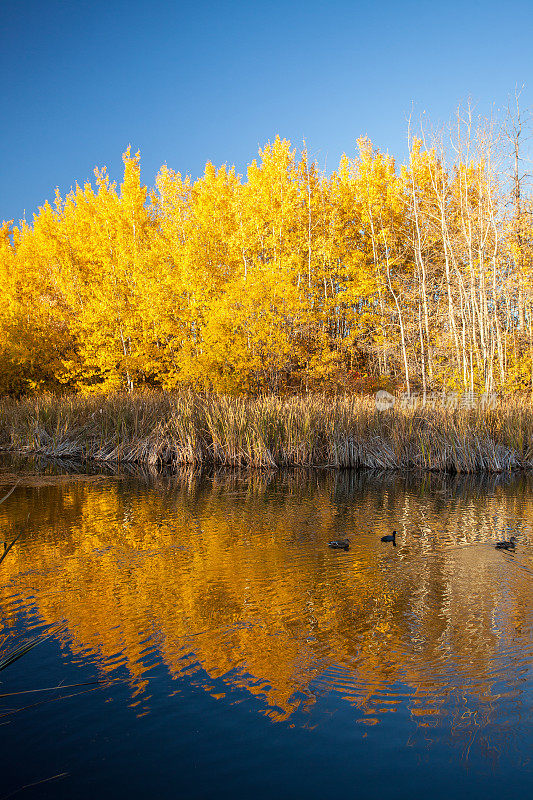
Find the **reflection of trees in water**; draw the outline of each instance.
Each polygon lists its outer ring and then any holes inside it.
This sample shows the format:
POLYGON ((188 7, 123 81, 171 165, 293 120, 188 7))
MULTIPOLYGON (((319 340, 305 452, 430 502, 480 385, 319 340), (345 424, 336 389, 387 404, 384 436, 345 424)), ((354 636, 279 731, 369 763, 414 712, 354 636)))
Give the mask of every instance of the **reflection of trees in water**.
POLYGON ((185 471, 177 474, 124 474, 105 480, 82 475, 69 481, 57 474, 29 476, 0 511, 1 532, 23 524, 31 511, 31 524, 2 574, 1 601, 10 620, 15 616, 17 593, 32 596, 37 616, 48 623, 67 620, 74 659, 95 661, 104 672, 126 665, 136 692, 142 689, 156 649, 173 675, 193 674, 215 693, 240 685, 261 698, 268 713, 282 719, 334 689, 355 706, 359 717, 370 724, 407 702, 419 736, 447 735, 466 752, 473 742, 490 754, 506 748, 510 725, 521 707, 530 651, 532 601, 527 541, 533 516, 533 488, 530 477, 433 475, 353 472, 216 472, 205 475, 185 471), (521 547, 516 557, 498 553, 488 544, 506 524, 519 527, 521 547), (350 553, 331 553, 324 544, 341 533, 353 539, 350 553), (382 546, 378 537, 396 527, 400 534, 397 548, 382 546))

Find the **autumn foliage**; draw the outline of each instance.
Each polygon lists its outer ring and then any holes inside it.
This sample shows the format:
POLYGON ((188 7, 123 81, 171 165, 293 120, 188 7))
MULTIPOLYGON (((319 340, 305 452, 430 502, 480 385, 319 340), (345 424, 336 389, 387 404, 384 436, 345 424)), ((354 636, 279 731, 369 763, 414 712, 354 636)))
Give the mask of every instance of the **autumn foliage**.
POLYGON ((533 324, 531 282, 533 225, 531 199, 508 188, 504 167, 494 160, 492 139, 469 129, 458 134, 452 163, 447 164, 443 142, 411 139, 409 162, 398 170, 393 159, 361 138, 355 157, 343 156, 336 172, 324 174, 304 149, 299 154, 280 137, 265 146, 242 178, 233 168, 206 165, 204 175, 195 181, 163 166, 150 193, 140 180, 140 156, 125 152, 122 184, 111 183, 105 169, 95 171, 96 185, 86 184, 40 208, 32 224, 2 225, 0 241, 0 393, 22 394, 39 390, 97 392, 148 387, 188 387, 230 394, 283 393, 316 390, 367 391, 382 387, 431 390, 529 390, 532 386, 533 324))

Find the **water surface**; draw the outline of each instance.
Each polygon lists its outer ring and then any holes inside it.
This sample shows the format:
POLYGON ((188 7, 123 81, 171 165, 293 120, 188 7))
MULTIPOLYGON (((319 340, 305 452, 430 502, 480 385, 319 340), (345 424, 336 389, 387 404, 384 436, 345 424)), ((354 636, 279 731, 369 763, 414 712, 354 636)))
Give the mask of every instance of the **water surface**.
MULTIPOLYGON (((29 797, 241 798, 408 797, 503 797, 533 789, 533 680, 531 668, 533 614, 533 480, 527 477, 444 478, 436 475, 309 472, 199 475, 185 472, 177 475, 71 473, 55 466, 34 464, 16 467, 21 483, 0 509, 0 541, 23 533, 0 567, 0 654, 43 631, 54 634, 0 674, 0 798, 20 789, 29 797), (493 541, 514 534, 519 542, 515 553, 494 550, 493 541), (350 551, 330 551, 327 541, 349 536, 350 551), (381 543, 380 536, 398 530, 397 547, 381 543), (33 691, 58 686, 52 693, 33 691)), ((4 464, 0 491, 12 484, 13 464, 4 464)))

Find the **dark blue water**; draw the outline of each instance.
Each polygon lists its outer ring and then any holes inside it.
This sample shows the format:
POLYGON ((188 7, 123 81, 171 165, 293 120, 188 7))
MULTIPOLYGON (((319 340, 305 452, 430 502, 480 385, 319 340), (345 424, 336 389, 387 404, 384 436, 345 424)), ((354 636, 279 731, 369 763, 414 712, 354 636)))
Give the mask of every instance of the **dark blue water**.
MULTIPOLYGON (((0 567, 0 660, 18 644, 50 631, 52 635, 0 673, 0 797, 106 798, 335 797, 395 798, 504 797, 533 790, 533 684, 532 669, 533 485, 530 478, 446 479, 436 476, 311 473, 200 476, 186 473, 174 476, 63 474, 61 469, 34 465, 19 468, 20 484, 0 508, 0 541, 22 534, 0 567), (495 550, 492 543, 513 533, 519 539, 515 553, 495 550), (329 550, 327 541, 347 536, 352 540, 349 552, 329 550), (398 531, 397 548, 379 539, 394 528, 398 531)), ((13 484, 13 467, 5 465, 0 492, 13 484)))

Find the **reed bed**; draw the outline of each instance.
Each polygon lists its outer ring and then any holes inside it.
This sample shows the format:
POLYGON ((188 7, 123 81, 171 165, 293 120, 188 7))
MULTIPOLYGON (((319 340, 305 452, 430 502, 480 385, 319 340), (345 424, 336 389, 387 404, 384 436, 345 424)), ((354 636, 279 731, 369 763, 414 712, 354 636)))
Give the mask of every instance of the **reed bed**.
POLYGON ((0 401, 0 448, 5 451, 107 462, 123 462, 176 467, 183 465, 270 468, 294 466, 345 469, 421 469, 454 473, 499 472, 533 468, 533 410, 529 400, 509 400, 491 409, 400 408, 377 410, 373 398, 357 396, 326 396, 235 398, 189 393, 146 393, 140 394, 58 398, 52 396, 0 401))

